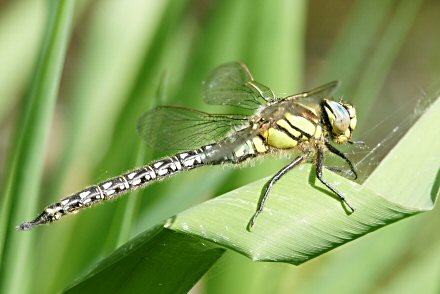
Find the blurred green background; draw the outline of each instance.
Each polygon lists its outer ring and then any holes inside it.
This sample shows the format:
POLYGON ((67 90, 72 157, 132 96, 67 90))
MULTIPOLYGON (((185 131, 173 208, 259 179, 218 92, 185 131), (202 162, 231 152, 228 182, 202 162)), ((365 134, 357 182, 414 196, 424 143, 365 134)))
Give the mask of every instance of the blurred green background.
MULTIPOLYGON (((147 148, 136 134, 136 122, 142 113, 158 104, 177 104, 217 113, 220 109, 202 104, 202 82, 216 66, 228 61, 241 61, 248 65, 256 80, 268 85, 280 96, 302 91, 335 79, 343 82, 336 95, 356 104, 360 124, 354 136, 373 147, 379 142, 384 143, 368 156, 364 169, 374 167, 410 125, 423 107, 440 90, 440 3, 434 0, 368 1, 286 1, 181 0, 70 1, 71 28, 66 35, 68 44, 55 104, 45 117, 46 127, 30 146, 17 144, 23 121, 35 81, 37 60, 54 8, 52 1, 23 1, 1 0, 0 5, 0 169, 1 200, 0 290, 6 293, 54 293, 63 289, 95 263, 136 234, 195 204, 273 173, 287 160, 268 161, 240 169, 207 168, 180 175, 119 200, 91 209, 47 227, 24 233, 14 232, 15 225, 36 215, 44 206, 97 181, 119 174, 163 155, 147 148), (25 162, 19 166, 36 172, 11 179, 17 150, 29 150, 41 163, 25 162), (10 185, 29 186, 30 193, 14 197, 10 185), (397 125, 400 131, 388 136, 397 125)), ((300 266, 254 263, 233 252, 227 252, 193 289, 193 293, 412 293, 438 293, 440 289, 440 219, 438 208, 432 212, 403 221, 355 241, 300 266)))

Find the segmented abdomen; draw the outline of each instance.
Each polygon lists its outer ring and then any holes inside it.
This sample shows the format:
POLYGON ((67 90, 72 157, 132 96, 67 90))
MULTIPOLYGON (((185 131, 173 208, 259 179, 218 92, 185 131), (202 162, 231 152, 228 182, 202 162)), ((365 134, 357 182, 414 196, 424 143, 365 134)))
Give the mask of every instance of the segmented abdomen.
POLYGON ((51 205, 46 208, 41 215, 31 222, 22 224, 18 229, 30 229, 36 225, 52 222, 59 219, 63 216, 78 210, 95 204, 105 200, 109 200, 127 192, 147 185, 152 182, 163 179, 178 172, 195 168, 206 164, 203 162, 204 154, 203 148, 175 154, 177 155, 165 158, 138 169, 131 171, 119 176, 107 180, 101 183, 87 188, 77 193, 63 199, 59 202, 51 205))
POLYGON ((129 191, 134 190, 182 171, 190 170, 194 168, 206 165, 212 165, 229 162, 234 163, 239 163, 251 157, 255 157, 260 153, 257 149, 265 148, 263 141, 259 139, 259 144, 255 144, 253 140, 248 140, 244 143, 240 145, 234 144, 228 146, 232 137, 224 140, 218 143, 204 146, 198 149, 179 153, 152 163, 141 168, 130 171, 122 175, 112 178, 93 186, 91 186, 56 203, 49 206, 34 220, 21 225, 16 229, 23 230, 28 230, 38 225, 52 222, 57 220, 68 214, 103 201, 113 199, 129 191))

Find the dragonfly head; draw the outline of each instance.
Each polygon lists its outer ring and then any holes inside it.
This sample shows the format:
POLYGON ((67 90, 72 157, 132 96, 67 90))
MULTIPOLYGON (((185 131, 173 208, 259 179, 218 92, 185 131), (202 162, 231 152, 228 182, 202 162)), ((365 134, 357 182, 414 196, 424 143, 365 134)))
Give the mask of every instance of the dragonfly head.
POLYGON ((355 108, 352 105, 327 99, 323 99, 322 106, 324 114, 325 122, 329 129, 332 138, 336 143, 341 144, 347 143, 351 139, 352 133, 356 126, 357 120, 355 108))

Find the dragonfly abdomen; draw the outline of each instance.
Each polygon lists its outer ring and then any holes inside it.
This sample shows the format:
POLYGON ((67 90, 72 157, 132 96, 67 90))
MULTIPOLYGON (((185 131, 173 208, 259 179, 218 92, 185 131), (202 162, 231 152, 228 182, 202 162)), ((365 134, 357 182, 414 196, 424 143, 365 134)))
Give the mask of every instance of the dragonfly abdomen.
POLYGON ((202 148, 179 153, 171 157, 167 157, 138 169, 133 170, 119 176, 112 178, 93 186, 89 187, 63 199, 59 202, 53 204, 49 206, 33 221, 24 223, 16 228, 20 230, 27 230, 41 224, 50 223, 59 219, 66 215, 101 202, 105 200, 110 200, 128 192, 175 174, 181 171, 189 170, 207 164, 202 160, 205 156, 205 151, 202 148))
POLYGON ((253 138, 247 140, 240 144, 234 142, 235 137, 230 137, 218 143, 211 145, 204 146, 203 149, 205 151, 203 160, 204 164, 215 165, 227 163, 238 164, 243 162, 247 160, 268 152, 269 150, 261 136, 258 135, 253 138))

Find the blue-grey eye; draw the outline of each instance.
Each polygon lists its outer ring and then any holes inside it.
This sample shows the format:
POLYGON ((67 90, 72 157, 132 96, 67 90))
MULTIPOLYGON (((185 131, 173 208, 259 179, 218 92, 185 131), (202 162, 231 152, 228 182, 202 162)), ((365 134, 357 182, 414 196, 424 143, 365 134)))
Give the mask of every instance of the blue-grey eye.
POLYGON ((327 101, 327 104, 329 107, 334 116, 334 120, 332 125, 334 130, 338 133, 344 133, 348 128, 350 124, 350 116, 348 112, 345 107, 341 104, 337 102, 333 101, 327 101))

